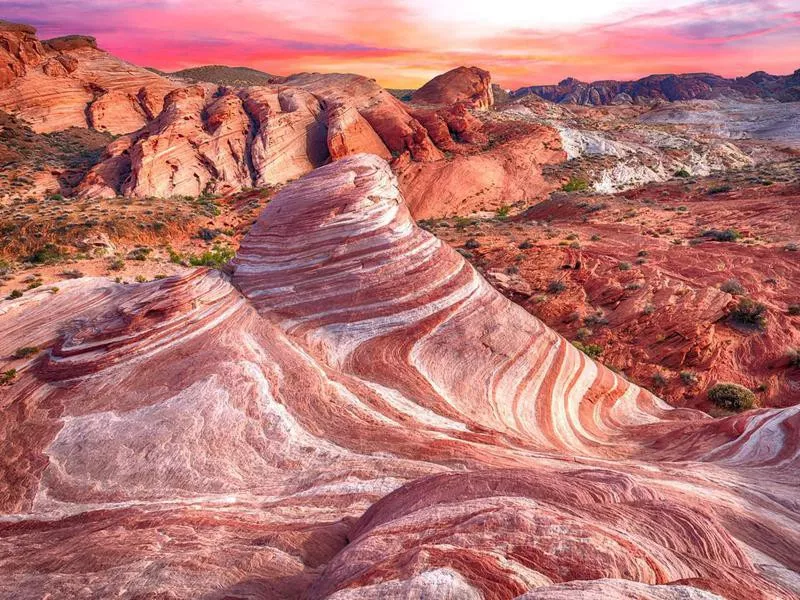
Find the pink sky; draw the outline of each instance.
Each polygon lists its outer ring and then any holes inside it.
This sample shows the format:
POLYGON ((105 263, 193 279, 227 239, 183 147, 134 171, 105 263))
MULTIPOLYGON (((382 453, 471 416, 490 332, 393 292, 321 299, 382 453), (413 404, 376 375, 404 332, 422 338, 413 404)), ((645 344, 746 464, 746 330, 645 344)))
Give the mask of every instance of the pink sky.
POLYGON ((651 1, 527 0, 388 0, 381 2, 362 0, 223 0, 205 2, 177 0, 0 0, 0 18, 33 24, 43 38, 76 33, 94 35, 104 49, 137 64, 171 70, 206 64, 247 66, 282 75, 300 71, 355 72, 373 77, 387 87, 416 87, 438 73, 462 64, 479 66, 492 71, 493 80, 506 87, 552 83, 571 75, 585 80, 638 78, 652 73, 708 71, 727 76, 743 75, 759 69, 782 75, 800 68, 800 0, 672 0, 664 10, 651 1))

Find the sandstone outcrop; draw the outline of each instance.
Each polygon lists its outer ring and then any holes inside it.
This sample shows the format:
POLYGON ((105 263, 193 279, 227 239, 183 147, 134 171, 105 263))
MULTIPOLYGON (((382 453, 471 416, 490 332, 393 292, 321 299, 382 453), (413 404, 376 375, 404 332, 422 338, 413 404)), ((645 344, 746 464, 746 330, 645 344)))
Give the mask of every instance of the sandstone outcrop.
POLYGON ((790 433, 800 425, 798 409, 761 410, 718 421, 692 410, 672 410, 659 399, 594 362, 533 317, 498 294, 453 250, 414 224, 387 163, 374 156, 356 154, 316 170, 277 194, 252 228, 234 261, 232 279, 205 269, 140 285, 120 285, 96 278, 63 282, 57 295, 42 289, 0 307, 0 354, 16 374, 0 395, 0 423, 6 450, 0 458, 0 572, 0 596, 18 598, 183 597, 322 598, 514 598, 609 597, 791 600, 798 594, 798 445, 790 433), (42 350, 11 358, 22 345, 42 350))
POLYGON ((465 102, 474 108, 489 109, 494 103, 494 96, 489 72, 475 67, 466 67, 462 66, 435 77, 413 93, 410 102, 428 105, 449 105, 459 102, 465 102))
POLYGON ((97 48, 95 39, 87 36, 68 36, 40 42, 36 36, 35 28, 3 22, 0 27, 0 109, 14 114, 28 123, 37 132, 51 132, 73 127, 90 127, 115 134, 129 133, 142 127, 160 110, 164 95, 178 86, 171 81, 147 70, 127 63, 97 48))

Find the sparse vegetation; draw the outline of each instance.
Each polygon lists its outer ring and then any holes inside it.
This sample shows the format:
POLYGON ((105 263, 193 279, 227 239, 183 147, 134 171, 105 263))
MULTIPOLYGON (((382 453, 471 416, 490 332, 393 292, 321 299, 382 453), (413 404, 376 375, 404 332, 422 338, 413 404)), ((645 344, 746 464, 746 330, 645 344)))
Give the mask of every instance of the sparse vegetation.
POLYGON ((735 296, 744 295, 747 291, 744 287, 738 280, 734 279, 730 279, 720 284, 720 290, 735 296))
POLYGON ((23 291, 22 291, 18 289, 15 289, 10 292, 8 296, 6 296, 6 299, 10 300, 17 299, 23 296, 23 291))
POLYGON ((796 316, 800 315, 800 304, 791 304, 788 306, 787 313, 791 316, 796 316))
POLYGON ((8 385, 13 382, 17 375, 17 370, 13 368, 0 373, 0 386, 8 385))
POLYGON ((792 368, 800 368, 800 348, 793 348, 788 351, 787 355, 789 362, 789 366, 792 368))
POLYGON ((26 346, 24 347, 17 348, 13 354, 13 358, 18 359, 23 359, 39 353, 40 349, 35 346, 26 346))
POLYGON ((699 381, 697 375, 693 372, 688 370, 680 371, 680 378, 684 385, 690 386, 695 384, 699 381))
POLYGON ((234 257, 235 253, 234 249, 228 246, 223 246, 219 245, 199 255, 191 256, 188 259, 191 266, 203 266, 216 269, 220 269, 234 257))
POLYGON ((562 281, 558 280, 554 280, 549 283, 547 287, 547 291, 552 294, 558 294, 566 290, 566 285, 562 281))
POLYGON ((632 266, 631 263, 627 262, 621 262, 619 263, 618 264, 618 269, 621 271, 627 271, 631 270, 632 266))
POLYGON ((27 261, 36 264, 49 264, 57 262, 65 258, 65 256, 61 248, 54 244, 48 243, 34 251, 27 259, 27 261))
POLYGON ((499 208, 496 212, 496 217, 500 219, 504 219, 508 218, 510 210, 510 206, 504 205, 499 208))
POLYGON ((711 402, 717 406, 726 410, 734 411, 738 412, 743 410, 747 410, 753 407, 756 401, 755 393, 743 386, 733 383, 717 383, 708 390, 708 397, 711 402))
POLYGON ((588 183, 586 180, 574 177, 571 177, 567 183, 562 186, 562 190, 566 192, 573 192, 584 191, 588 189, 588 183))
POLYGON ((578 341, 573 341, 572 344, 578 349, 584 353, 591 358, 596 359, 603 354, 604 349, 601 345, 590 343, 585 343, 578 341))
POLYGON ((720 242, 735 242, 741 238, 741 234, 734 229, 729 229, 721 230, 711 229, 703 232, 701 236, 720 242))
POLYGON ((716 185, 712 187, 708 190, 708 194, 713 195, 730 192, 734 188, 727 184, 716 185))
POLYGON ((687 178, 691 177, 691 175, 686 169, 682 168, 674 172, 674 176, 680 178, 687 178))
POLYGON ((729 314, 731 320, 740 325, 751 327, 762 330, 766 327, 766 317, 767 309, 765 305, 748 298, 742 298, 729 314))
POLYGON ((479 242, 474 238, 470 238, 466 240, 464 244, 464 248, 472 250, 472 249, 476 249, 480 247, 480 242, 479 242))

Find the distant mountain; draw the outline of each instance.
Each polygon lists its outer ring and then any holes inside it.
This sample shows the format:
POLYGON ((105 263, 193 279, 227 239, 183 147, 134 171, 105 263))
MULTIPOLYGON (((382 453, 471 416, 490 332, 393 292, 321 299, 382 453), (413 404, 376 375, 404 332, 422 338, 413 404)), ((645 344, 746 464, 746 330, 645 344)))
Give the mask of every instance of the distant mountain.
POLYGON ((557 103, 589 105, 602 105, 628 103, 648 103, 660 100, 674 101, 696 99, 710 99, 722 96, 734 97, 774 99, 783 102, 800 101, 800 68, 791 75, 778 76, 759 71, 747 76, 730 79, 707 73, 653 75, 634 81, 601 80, 589 83, 572 78, 565 79, 556 85, 523 87, 511 92, 512 99, 532 94, 557 103))
POLYGON ((232 86, 264 85, 280 77, 261 71, 246 67, 232 67, 221 65, 210 65, 186 69, 170 73, 164 73, 155 69, 150 69, 156 73, 172 77, 194 81, 214 83, 219 85, 232 86))

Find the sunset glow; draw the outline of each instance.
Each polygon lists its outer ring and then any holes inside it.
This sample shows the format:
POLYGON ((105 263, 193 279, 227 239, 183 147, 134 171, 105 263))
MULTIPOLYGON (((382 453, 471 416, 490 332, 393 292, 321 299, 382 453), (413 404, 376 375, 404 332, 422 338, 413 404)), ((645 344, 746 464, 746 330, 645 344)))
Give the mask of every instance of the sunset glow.
POLYGON ((248 66, 281 75, 302 71, 355 72, 373 77, 388 87, 416 87, 434 75, 460 64, 481 66, 491 71, 495 81, 507 87, 554 83, 569 75, 588 80, 637 78, 651 73, 708 71, 727 76, 743 75, 758 69, 784 75, 800 67, 800 3, 796 0, 679 0, 658 11, 650 1, 630 0, 607 2, 576 0, 554 2, 503 0, 484 1, 362 0, 277 2, 273 0, 224 0, 199 4, 188 0, 42 0, 36 1, 0 0, 0 18, 36 25, 42 38, 78 33, 96 36, 102 48, 137 64, 172 70, 206 64, 248 66))

